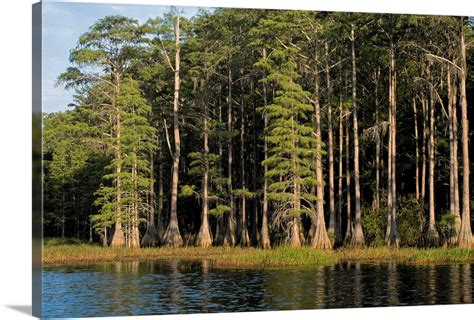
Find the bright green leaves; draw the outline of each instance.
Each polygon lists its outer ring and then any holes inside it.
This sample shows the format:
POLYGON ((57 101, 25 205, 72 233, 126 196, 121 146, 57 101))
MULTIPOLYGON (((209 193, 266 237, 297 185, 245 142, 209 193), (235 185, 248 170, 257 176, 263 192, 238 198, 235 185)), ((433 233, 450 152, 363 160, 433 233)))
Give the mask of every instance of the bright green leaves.
POLYGON ((216 207, 210 210, 209 211, 209 215, 212 215, 217 216, 222 215, 231 211, 231 209, 229 206, 225 205, 217 205, 216 207))
POLYGON ((99 67, 104 67, 109 71, 113 71, 123 72, 130 66, 129 61, 136 59, 139 55, 141 49, 139 45, 143 40, 143 30, 139 25, 137 20, 121 16, 108 16, 99 20, 90 28, 88 32, 82 35, 79 39, 77 47, 70 52, 70 61, 81 66, 85 65, 99 67))
POLYGON ((199 199, 200 198, 200 194, 199 193, 195 191, 196 187, 191 185, 183 185, 181 188, 179 196, 182 197, 195 197, 199 199))
POLYGON ((233 192, 234 196, 238 197, 239 198, 252 198, 255 196, 255 192, 252 192, 247 189, 247 188, 244 188, 240 189, 234 189, 233 192))
POLYGON ((87 138, 82 142, 94 147, 97 153, 103 152, 112 158, 104 168, 101 185, 96 194, 95 205, 99 207, 99 213, 90 215, 95 228, 102 229, 111 226, 112 222, 133 223, 140 221, 138 214, 149 210, 147 200, 152 174, 149 161, 150 154, 156 151, 156 130, 150 123, 152 109, 143 95, 133 72, 137 64, 144 56, 145 30, 135 19, 119 16, 108 16, 99 20, 84 34, 79 39, 77 45, 70 53, 70 61, 75 65, 59 76, 58 83, 65 84, 66 88, 76 88, 76 110, 84 116, 83 125, 89 128, 87 138))
MULTIPOLYGON (((312 120, 313 107, 309 102, 310 93, 304 90, 298 80, 300 76, 298 72, 298 51, 292 44, 293 39, 287 33, 288 23, 275 16, 273 20, 265 20, 260 24, 266 28, 271 27, 276 39, 274 43, 266 43, 272 49, 267 60, 263 58, 254 65, 267 73, 262 82, 274 87, 275 95, 272 102, 258 110, 266 114, 269 122, 265 132, 269 146, 268 151, 268 158, 263 162, 268 168, 266 175, 270 182, 268 190, 268 200, 275 202, 287 218, 297 215, 306 214, 312 216, 314 203, 318 200, 311 189, 319 183, 315 177, 315 170, 316 144, 320 142, 314 138, 314 132, 312 120), (279 29, 279 34, 274 33, 279 29)), ((258 29, 254 29, 254 33, 259 34, 258 29)))

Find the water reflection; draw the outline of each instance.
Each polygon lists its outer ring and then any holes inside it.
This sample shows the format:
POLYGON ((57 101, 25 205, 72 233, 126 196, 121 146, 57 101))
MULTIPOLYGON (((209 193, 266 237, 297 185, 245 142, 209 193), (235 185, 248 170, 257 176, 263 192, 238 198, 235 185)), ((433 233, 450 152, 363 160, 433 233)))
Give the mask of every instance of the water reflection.
POLYGON ((471 271, 471 265, 469 264, 464 264, 462 267, 463 280, 462 283, 463 298, 462 302, 465 303, 472 303, 473 283, 473 275, 471 271))
POLYGON ((161 261, 131 262, 53 267, 44 268, 43 278, 44 316, 49 317, 69 316, 73 317, 185 313, 304 309, 437 304, 460 303, 473 303, 474 276, 471 264, 433 265, 420 266, 399 264, 394 262, 373 264, 347 263, 309 268, 296 268, 263 270, 247 269, 226 270, 213 268, 209 261, 174 261, 161 261))

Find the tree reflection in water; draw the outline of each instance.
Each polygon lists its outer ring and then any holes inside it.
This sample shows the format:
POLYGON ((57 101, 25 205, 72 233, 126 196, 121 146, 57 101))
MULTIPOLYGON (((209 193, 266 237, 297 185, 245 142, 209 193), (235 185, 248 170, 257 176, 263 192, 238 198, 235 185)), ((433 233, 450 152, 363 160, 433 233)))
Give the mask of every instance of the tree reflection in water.
POLYGON ((43 274, 44 317, 58 317, 62 316, 77 317, 115 315, 171 314, 176 313, 251 311, 338 308, 369 306, 423 305, 431 304, 472 303, 474 280, 471 264, 455 265, 407 265, 394 262, 373 264, 349 263, 308 268, 250 269, 215 269, 209 261, 155 260, 157 261, 111 263, 103 264, 45 267, 43 274))

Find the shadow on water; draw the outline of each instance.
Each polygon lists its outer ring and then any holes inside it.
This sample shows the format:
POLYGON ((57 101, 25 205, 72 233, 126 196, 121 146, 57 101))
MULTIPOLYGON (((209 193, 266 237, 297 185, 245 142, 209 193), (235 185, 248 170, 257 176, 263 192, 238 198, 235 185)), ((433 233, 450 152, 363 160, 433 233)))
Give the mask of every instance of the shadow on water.
POLYGON ((32 316, 32 306, 30 305, 6 305, 6 307, 24 314, 32 316))
POLYGON ((43 310, 45 315, 52 317, 65 314, 78 317, 95 316, 223 312, 363 307, 472 303, 474 283, 472 264, 432 265, 414 265, 398 264, 394 262, 365 264, 347 262, 334 265, 308 268, 252 269, 216 269, 208 260, 192 261, 173 260, 166 261, 125 262, 70 266, 46 267, 43 273, 43 310))

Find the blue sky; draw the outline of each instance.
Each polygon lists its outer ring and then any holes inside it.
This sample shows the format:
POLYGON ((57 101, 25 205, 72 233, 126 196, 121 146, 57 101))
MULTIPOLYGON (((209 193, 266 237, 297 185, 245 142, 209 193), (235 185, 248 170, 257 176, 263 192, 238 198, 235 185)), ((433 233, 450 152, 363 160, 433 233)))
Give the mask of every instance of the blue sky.
MULTIPOLYGON (((43 25, 43 45, 42 54, 43 68, 42 72, 43 96, 43 112, 48 112, 64 111, 68 109, 68 104, 72 102, 72 96, 74 92, 60 87, 55 87, 55 82, 59 74, 67 69, 70 65, 68 58, 70 50, 76 46, 76 42, 80 35, 86 32, 93 23, 107 15, 122 15, 137 19, 142 23, 148 19, 163 15, 170 10, 170 6, 148 5, 99 4, 87 3, 42 3, 43 25)), ((198 8, 194 7, 181 7, 185 16, 191 16, 197 13, 198 8)))

